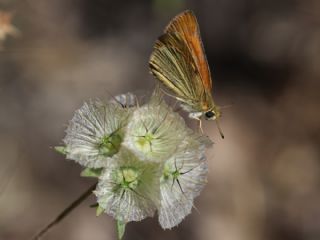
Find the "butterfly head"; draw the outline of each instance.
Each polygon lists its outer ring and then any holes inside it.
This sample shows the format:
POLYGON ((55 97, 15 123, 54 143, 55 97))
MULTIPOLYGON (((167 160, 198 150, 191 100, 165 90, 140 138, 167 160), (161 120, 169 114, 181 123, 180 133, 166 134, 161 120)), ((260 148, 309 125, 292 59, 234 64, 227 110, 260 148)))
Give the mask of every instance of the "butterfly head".
POLYGON ((204 115, 205 119, 208 120, 216 120, 216 123, 219 131, 222 138, 224 138, 224 135, 218 121, 219 120, 217 119, 221 117, 221 113, 219 108, 216 105, 214 108, 210 110, 205 112, 204 115))
POLYGON ((214 107, 214 108, 210 110, 205 112, 204 115, 205 119, 208 120, 216 120, 216 119, 221 117, 221 113, 219 109, 217 108, 219 107, 214 107))

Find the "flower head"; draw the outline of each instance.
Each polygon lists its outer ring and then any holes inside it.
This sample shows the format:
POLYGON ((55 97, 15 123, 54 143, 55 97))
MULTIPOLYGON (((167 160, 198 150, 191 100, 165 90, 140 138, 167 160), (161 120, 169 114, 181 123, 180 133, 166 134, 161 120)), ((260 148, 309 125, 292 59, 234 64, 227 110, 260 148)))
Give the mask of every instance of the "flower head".
POLYGON ((178 224, 190 213, 193 206, 193 201, 195 197, 199 195, 206 182, 207 170, 207 166, 205 158, 205 147, 211 144, 210 140, 197 134, 193 134, 184 139, 184 140, 179 147, 176 153, 169 159, 165 162, 163 172, 160 183, 161 201, 160 208, 158 209, 159 217, 159 222, 164 229, 171 228, 178 224))
POLYGON ((139 221, 149 216, 153 216, 159 204, 159 184, 161 173, 161 167, 158 163, 142 161, 136 157, 133 153, 123 147, 120 152, 114 157, 114 161, 104 171, 100 177, 98 185, 95 192, 99 206, 105 210, 105 212, 122 222, 139 221))
POLYGON ((125 132, 125 128, 131 115, 131 109, 123 108, 120 104, 111 102, 107 103, 103 103, 97 100, 93 101, 92 100, 83 105, 80 109, 76 111, 66 131, 67 134, 63 140, 66 146, 67 158, 73 160, 86 167, 93 168, 97 168, 106 167, 111 157, 119 151, 125 132))
POLYGON ((190 131, 186 126, 184 120, 168 106, 165 102, 158 99, 158 96, 153 96, 150 102, 136 109, 129 124, 128 123, 127 133, 123 144, 130 149, 141 158, 148 161, 155 161, 160 162, 170 157, 184 138, 190 131))

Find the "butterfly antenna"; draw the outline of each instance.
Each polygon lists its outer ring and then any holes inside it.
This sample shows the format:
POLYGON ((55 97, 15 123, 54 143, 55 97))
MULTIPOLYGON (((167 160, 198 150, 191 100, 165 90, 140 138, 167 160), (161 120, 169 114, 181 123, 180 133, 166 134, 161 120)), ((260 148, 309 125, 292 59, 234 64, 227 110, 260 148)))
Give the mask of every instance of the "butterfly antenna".
POLYGON ((224 135, 221 128, 218 120, 216 118, 216 124, 222 139, 224 139, 224 135))
POLYGON ((231 107, 235 104, 230 104, 226 105, 220 106, 220 109, 226 109, 231 107))

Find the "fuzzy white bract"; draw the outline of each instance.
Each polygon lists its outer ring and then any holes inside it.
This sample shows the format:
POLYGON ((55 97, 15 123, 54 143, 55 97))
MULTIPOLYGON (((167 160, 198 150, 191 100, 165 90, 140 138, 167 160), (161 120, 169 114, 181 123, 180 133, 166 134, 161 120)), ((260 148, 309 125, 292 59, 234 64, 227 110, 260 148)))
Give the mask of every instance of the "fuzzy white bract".
POLYGON ((161 199, 161 204, 159 210, 159 222, 164 229, 171 228, 180 223, 192 210, 194 198, 199 195, 206 183, 207 171, 207 165, 205 157, 205 147, 210 146, 211 142, 209 139, 197 134, 192 134, 187 137, 184 140, 179 146, 178 150, 165 162, 163 172, 160 183, 161 199))
POLYGON ((96 168, 107 167, 111 157, 119 151, 125 133, 125 129, 131 115, 131 110, 123 107, 119 104, 110 102, 106 103, 96 100, 92 100, 83 105, 80 109, 76 111, 74 116, 70 122, 66 132, 67 133, 63 141, 66 146, 67 158, 75 161, 85 167, 96 168))
POLYGON ((109 168, 104 170, 99 180, 98 186, 95 192, 99 206, 105 210, 105 212, 122 222, 139 221, 149 216, 153 216, 160 201, 160 193, 159 184, 161 173, 161 166, 157 163, 142 161, 136 157, 133 153, 123 148, 115 157, 113 163, 109 168))
POLYGON ((142 106, 135 111, 131 120, 128 126, 126 136, 123 144, 130 149, 142 159, 150 161, 162 162, 167 159, 176 151, 177 147, 183 140, 190 131, 190 129, 186 126, 182 117, 176 113, 163 101, 160 99, 158 102, 157 96, 153 96, 149 103, 142 106))

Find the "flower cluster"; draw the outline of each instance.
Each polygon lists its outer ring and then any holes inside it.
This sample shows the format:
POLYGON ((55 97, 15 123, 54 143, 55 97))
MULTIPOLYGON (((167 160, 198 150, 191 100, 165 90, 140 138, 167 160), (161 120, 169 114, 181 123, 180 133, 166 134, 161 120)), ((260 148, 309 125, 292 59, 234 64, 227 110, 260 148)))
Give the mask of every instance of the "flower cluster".
POLYGON ((198 196, 206 182, 207 170, 205 155, 205 149, 211 145, 211 141, 206 137, 193 131, 187 127, 182 117, 166 104, 159 93, 154 93, 148 101, 140 106, 133 94, 127 93, 116 97, 108 102, 102 102, 98 100, 93 100, 86 103, 76 112, 67 129, 64 141, 66 158, 74 161, 85 167, 82 176, 93 176, 98 177, 98 184, 94 193, 97 198, 98 212, 105 212, 121 222, 139 221, 158 212, 159 222, 164 229, 171 228, 180 223, 192 210, 194 198, 198 196))

